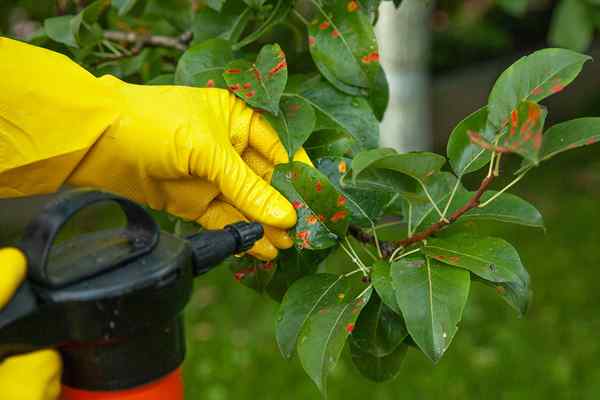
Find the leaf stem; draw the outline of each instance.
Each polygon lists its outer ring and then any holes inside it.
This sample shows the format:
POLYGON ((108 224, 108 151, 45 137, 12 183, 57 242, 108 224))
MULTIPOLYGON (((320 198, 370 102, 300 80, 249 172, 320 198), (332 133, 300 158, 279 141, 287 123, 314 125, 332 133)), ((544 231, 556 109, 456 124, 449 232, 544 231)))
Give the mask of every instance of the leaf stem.
POLYGON ((404 250, 404 247, 399 247, 395 249, 389 258, 389 260, 388 260, 390 263, 394 261, 394 257, 400 252, 404 250))
POLYGON ((398 257, 390 261, 394 262, 399 260, 407 256, 415 253, 420 251, 422 249, 418 248, 402 254, 398 257))
POLYGON ((309 24, 309 22, 305 19, 303 15, 295 9, 293 9, 293 15, 297 17, 304 25, 308 26, 309 24))
POLYGON ((413 236, 412 235, 412 203, 408 202, 408 220, 407 233, 407 237, 413 236))
POLYGON ((426 186, 423 182, 419 180, 419 182, 421 185, 428 199, 438 214, 439 214, 442 221, 447 221, 447 220, 431 196, 426 186))
POLYGON ((451 193, 449 198, 443 211, 442 220, 446 218, 445 217, 452 202, 454 198, 459 186, 460 186, 461 182, 460 178, 457 178, 457 181, 451 193))
POLYGON ((505 192, 521 180, 529 170, 526 170, 518 176, 512 181, 502 189, 491 197, 491 198, 482 203, 478 205, 479 208, 483 208, 488 205, 505 192))

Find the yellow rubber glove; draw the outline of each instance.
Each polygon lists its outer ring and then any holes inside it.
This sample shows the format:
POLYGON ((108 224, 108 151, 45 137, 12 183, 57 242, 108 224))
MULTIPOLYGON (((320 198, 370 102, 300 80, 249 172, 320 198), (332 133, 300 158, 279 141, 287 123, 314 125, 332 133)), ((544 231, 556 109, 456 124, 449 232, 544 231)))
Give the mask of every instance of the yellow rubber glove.
MULTIPOLYGON (((36 352, 20 356, 11 357, 0 363, 0 397, 4 400, 54 400, 58 398, 61 389, 60 380, 62 366, 59 354, 52 350, 42 350, 36 352)), ((7 304, 26 275, 26 259, 19 250, 12 248, 0 249, 0 309, 7 304)))
POLYGON ((274 130, 261 116, 225 90, 167 86, 144 86, 127 84, 111 76, 95 78, 66 57, 56 53, 5 38, 0 38, 0 130, 0 197, 38 194, 54 191, 64 183, 102 188, 189 220, 204 221, 208 229, 224 207, 220 200, 215 207, 208 207, 219 194, 232 209, 252 220, 268 225, 266 237, 249 252, 262 259, 275 258, 278 248, 287 248, 292 243, 283 230, 296 224, 296 214, 290 203, 247 165, 240 156, 246 149, 253 149, 272 164, 287 162, 287 155, 274 130), (203 217, 208 211, 213 216, 203 217))

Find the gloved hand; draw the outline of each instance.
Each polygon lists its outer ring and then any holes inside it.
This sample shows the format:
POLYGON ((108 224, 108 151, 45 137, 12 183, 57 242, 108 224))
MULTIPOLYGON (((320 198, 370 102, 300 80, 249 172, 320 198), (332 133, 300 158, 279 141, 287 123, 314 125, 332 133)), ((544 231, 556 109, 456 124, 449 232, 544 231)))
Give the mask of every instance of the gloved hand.
MULTIPOLYGON (((220 228, 223 224, 247 218, 265 224, 266 236, 252 248, 249 253, 263 259, 274 259, 278 248, 289 248, 293 243, 283 229, 293 226, 297 216, 290 203, 247 165, 240 155, 247 151, 261 156, 269 166, 288 161, 288 157, 275 132, 261 116, 225 90, 167 86, 145 86, 126 84, 111 76, 96 79, 63 55, 0 37, 0 56, 4 61, 0 65, 0 195, 28 195, 53 191, 64 183, 102 188, 189 220, 195 220, 207 228, 220 228)), ((309 160, 303 151, 298 158, 309 160)))
MULTIPOLYGON (((2 400, 54 400, 58 398, 61 389, 60 380, 62 365, 59 355, 54 350, 43 350, 32 353, 8 358, 0 363, 0 392, 2 400)), ((0 249, 0 308, 4 307, 9 301, 17 288, 25 277, 26 273, 26 259, 19 250, 12 248, 0 249)))

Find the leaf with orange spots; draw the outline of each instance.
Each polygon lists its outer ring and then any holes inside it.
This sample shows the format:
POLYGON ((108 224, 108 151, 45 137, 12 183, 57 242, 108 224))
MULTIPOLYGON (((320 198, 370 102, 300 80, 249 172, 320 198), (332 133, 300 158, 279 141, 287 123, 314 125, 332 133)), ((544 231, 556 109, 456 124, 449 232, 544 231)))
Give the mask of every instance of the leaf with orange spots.
POLYGON ((538 102, 551 95, 560 91, 574 80, 582 69, 585 62, 590 61, 591 57, 564 49, 543 49, 520 59, 503 72, 494 85, 489 96, 488 103, 489 114, 488 121, 497 132, 509 122, 511 112, 522 102, 527 101, 538 102))
POLYGON ((299 150, 315 128, 316 116, 313 106, 301 97, 293 95, 284 95, 280 104, 280 112, 278 116, 270 114, 265 114, 265 117, 277 132, 281 141, 287 152, 290 160, 293 159, 294 154, 299 150))
MULTIPOLYGON (((553 126, 546 131, 542 140, 542 144, 539 156, 539 161, 544 161, 551 158, 560 153, 580 147, 594 144, 600 141, 600 118, 580 118, 561 123, 553 126)), ((521 172, 533 164, 527 160, 524 160, 523 164, 517 173, 521 172)))
POLYGON ((245 256, 241 257, 230 257, 223 263, 228 266, 233 275, 233 278, 245 286, 254 290, 262 294, 266 289, 274 275, 277 268, 276 262, 271 261, 267 262, 259 260, 250 256, 245 256))
POLYGON ((334 246, 338 239, 345 236, 349 223, 349 212, 346 206, 338 203, 339 196, 343 194, 332 185, 328 178, 317 170, 303 163, 297 162, 279 165, 275 169, 272 180, 272 185, 282 193, 292 204, 299 204, 303 206, 297 208, 298 221, 295 227, 290 231, 290 236, 294 239, 297 249, 322 249, 334 246))
POLYGON ((342 199, 338 198, 338 204, 345 205, 350 213, 351 223, 363 226, 371 226, 371 222, 376 221, 383 215, 386 206, 395 194, 387 192, 342 187, 341 182, 341 178, 350 168, 352 160, 348 158, 336 157, 324 157, 314 161, 316 167, 331 180, 330 181, 343 195, 342 199))
POLYGON ((346 277, 329 274, 316 274, 297 281, 286 294, 280 308, 277 330, 277 338, 281 350, 285 349, 284 355, 290 355, 296 345, 299 359, 305 370, 323 394, 327 393, 327 377, 337 363, 348 337, 351 333, 359 315, 369 299, 372 289, 357 276, 346 277))
POLYGON ((543 129, 548 110, 534 102, 526 101, 519 104, 510 114, 509 119, 500 132, 497 145, 493 144, 485 138, 478 132, 472 131, 468 131, 469 138, 473 144, 477 145, 484 150, 493 150, 497 152, 518 154, 534 164, 538 163, 539 154, 542 145, 543 129))
POLYGON ((529 283, 529 275, 524 267, 516 250, 507 242, 502 239, 490 237, 483 237, 470 234, 456 234, 447 237, 430 239, 424 247, 423 252, 428 256, 442 263, 465 269, 487 281, 504 285, 506 289, 510 290, 519 300, 517 309, 522 315, 526 312, 530 298, 529 283))
POLYGON ((233 58, 230 44, 226 40, 220 39, 211 39, 191 46, 181 57, 178 62, 175 74, 175 84, 180 85, 200 87, 211 87, 226 88, 226 84, 222 76, 225 67, 233 58))
POLYGON ((258 55, 256 63, 251 63, 246 60, 240 59, 230 62, 226 67, 223 73, 223 76, 230 90, 251 106, 266 110, 276 115, 279 115, 279 102, 287 81, 287 64, 285 55, 281 49, 277 44, 263 46, 258 55))
POLYGON ((314 61, 322 75, 333 85, 338 89, 352 95, 364 94, 374 87, 380 71, 378 47, 373 29, 369 17, 363 10, 359 2, 355 0, 335 0, 322 7, 315 3, 318 11, 316 18, 308 27, 310 42, 309 48, 314 61))

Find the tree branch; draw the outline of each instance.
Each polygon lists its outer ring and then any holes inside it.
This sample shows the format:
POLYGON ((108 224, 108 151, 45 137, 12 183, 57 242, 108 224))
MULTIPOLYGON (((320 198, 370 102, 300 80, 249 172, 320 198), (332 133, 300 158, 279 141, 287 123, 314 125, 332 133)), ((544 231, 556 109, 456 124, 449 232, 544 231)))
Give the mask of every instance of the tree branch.
MULTIPOLYGON (((495 177, 493 174, 483 179, 478 189, 468 202, 449 216, 447 220, 442 220, 417 233, 405 239, 392 242, 381 242, 383 256, 387 258, 397 247, 406 247, 426 239, 432 235, 440 231, 445 227, 453 223, 470 210, 477 207, 480 203, 481 198, 485 192, 491 185, 495 177)), ((370 234, 365 232, 360 228, 356 226, 350 226, 349 231, 355 238, 364 243, 374 243, 374 237, 370 234)))
POLYGON ((159 35, 139 34, 134 32, 114 31, 104 31, 104 38, 118 42, 134 43, 138 49, 138 52, 145 46, 163 47, 176 49, 182 51, 186 50, 193 37, 192 32, 187 31, 177 37, 163 36, 159 35))

